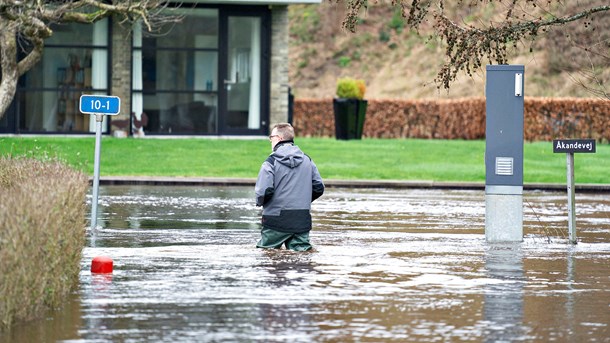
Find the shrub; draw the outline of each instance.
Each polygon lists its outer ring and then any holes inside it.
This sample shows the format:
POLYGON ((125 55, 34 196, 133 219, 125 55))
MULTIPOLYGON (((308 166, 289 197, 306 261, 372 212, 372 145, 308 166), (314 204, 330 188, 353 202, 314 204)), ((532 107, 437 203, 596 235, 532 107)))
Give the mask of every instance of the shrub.
POLYGON ((350 64, 351 60, 351 58, 347 56, 341 56, 338 60, 338 62, 339 66, 343 68, 348 66, 350 64))
POLYGON ((391 20, 388 25, 389 28, 395 30, 396 33, 400 33, 403 31, 404 27, 404 19, 402 16, 402 11, 399 10, 395 11, 394 10, 391 20))
POLYGON ((384 42, 389 42, 390 38, 391 38, 389 33, 383 30, 380 30, 379 35, 379 41, 384 42))
POLYGON ((366 88, 365 84, 363 80, 358 80, 350 78, 340 78, 337 82, 337 86, 336 95, 340 98, 363 99, 365 94, 366 88))
POLYGON ((57 161, 43 161, 21 158, 0 157, 0 262, 0 329, 8 327, 16 320, 27 320, 41 314, 43 309, 58 307, 65 296, 77 287, 80 268, 81 254, 85 239, 85 197, 88 186, 88 181, 86 176, 57 161))

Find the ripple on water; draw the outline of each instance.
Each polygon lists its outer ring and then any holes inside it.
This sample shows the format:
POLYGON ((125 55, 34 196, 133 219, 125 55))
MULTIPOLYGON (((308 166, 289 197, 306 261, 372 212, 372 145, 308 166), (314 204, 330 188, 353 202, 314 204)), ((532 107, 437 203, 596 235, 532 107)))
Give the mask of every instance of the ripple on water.
MULTIPOLYGON (((83 253, 81 283, 72 331, 48 329, 49 337, 63 331, 55 340, 112 341, 201 341, 322 342, 326 341, 425 342, 450 341, 601 341, 610 336, 609 290, 610 238, 610 197, 601 195, 578 195, 579 245, 566 244, 565 198, 555 193, 536 192, 524 195, 524 243, 487 245, 484 234, 484 193, 480 191, 390 190, 331 189, 312 206, 315 227, 310 236, 316 250, 304 253, 255 249, 259 234, 260 209, 254 206, 251 188, 210 189, 183 187, 101 187, 100 230, 88 231, 89 244, 83 253), (108 277, 89 273, 90 259, 101 254, 113 257, 116 271, 108 277)), ((10 338, 15 342, 27 342, 25 333, 10 338)), ((34 324, 43 330, 57 319, 34 324)))

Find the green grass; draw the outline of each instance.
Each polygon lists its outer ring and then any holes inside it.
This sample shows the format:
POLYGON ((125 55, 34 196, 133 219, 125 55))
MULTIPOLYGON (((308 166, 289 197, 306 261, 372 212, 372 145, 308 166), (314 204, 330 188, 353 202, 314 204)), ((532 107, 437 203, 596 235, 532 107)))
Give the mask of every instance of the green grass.
MULTIPOLYGON (((484 156, 485 141, 397 139, 366 139, 359 141, 341 141, 325 138, 298 138, 297 143, 316 163, 323 177, 329 179, 396 180, 416 180, 485 182, 484 156)), ((255 178, 261 164, 270 152, 270 145, 267 140, 209 139, 120 139, 105 136, 102 143, 101 176, 181 176, 238 177, 255 178)), ((43 157, 57 157, 89 174, 93 174, 95 138, 23 137, 0 137, 0 155, 43 157)), ((524 183, 566 183, 566 154, 553 154, 551 142, 525 143, 524 183)), ((598 144, 596 154, 575 154, 575 177, 577 183, 610 183, 610 144, 598 144)))

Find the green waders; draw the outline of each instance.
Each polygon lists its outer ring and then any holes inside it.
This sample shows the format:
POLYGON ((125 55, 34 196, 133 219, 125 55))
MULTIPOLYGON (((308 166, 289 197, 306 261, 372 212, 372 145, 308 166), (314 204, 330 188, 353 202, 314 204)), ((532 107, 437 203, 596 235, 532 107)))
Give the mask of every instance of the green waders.
POLYGON ((306 251, 313 248, 309 242, 309 232, 301 233, 290 233, 282 232, 266 228, 261 229, 261 238, 257 244, 257 248, 274 249, 280 249, 283 244, 285 244, 287 249, 297 251, 306 251))

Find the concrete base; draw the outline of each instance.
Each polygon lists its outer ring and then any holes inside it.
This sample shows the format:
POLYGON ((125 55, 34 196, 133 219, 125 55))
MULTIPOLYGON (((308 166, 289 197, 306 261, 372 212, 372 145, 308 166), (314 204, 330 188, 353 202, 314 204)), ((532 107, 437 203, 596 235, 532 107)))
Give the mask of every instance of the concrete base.
POLYGON ((485 199, 486 204, 485 231, 486 241, 491 243, 498 242, 519 242, 523 241, 523 201, 522 194, 486 194, 485 199))

